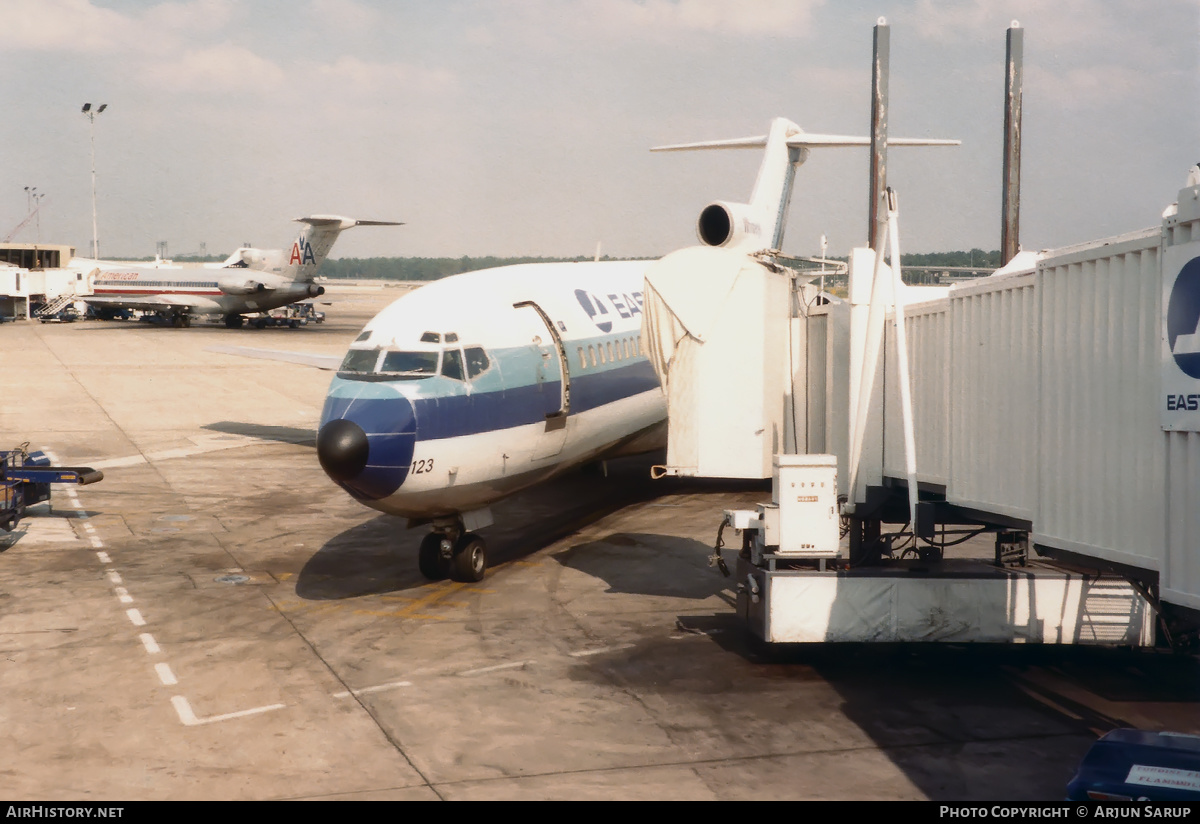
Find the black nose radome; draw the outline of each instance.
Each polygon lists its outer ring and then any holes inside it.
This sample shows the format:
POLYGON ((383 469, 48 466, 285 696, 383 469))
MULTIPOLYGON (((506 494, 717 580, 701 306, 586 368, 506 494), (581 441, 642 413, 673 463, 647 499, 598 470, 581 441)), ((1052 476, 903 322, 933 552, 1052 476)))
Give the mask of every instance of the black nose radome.
POLYGON ((326 473, 335 481, 348 481, 358 476, 367 464, 369 449, 367 436, 361 427, 351 421, 343 419, 337 419, 328 422, 320 431, 317 438, 317 447, 319 462, 326 473))

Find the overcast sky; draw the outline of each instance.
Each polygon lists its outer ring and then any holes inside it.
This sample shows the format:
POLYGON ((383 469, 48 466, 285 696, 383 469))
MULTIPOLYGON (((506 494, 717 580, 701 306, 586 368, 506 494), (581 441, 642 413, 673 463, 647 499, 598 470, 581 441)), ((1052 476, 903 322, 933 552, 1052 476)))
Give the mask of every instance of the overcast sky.
MULTIPOLYGON (((291 218, 320 213, 407 222, 402 228, 357 228, 340 239, 333 256, 589 255, 658 256, 695 242, 695 218, 707 201, 748 199, 760 158, 756 150, 651 155, 654 145, 763 134, 773 116, 789 117, 808 131, 868 135, 872 28, 880 15, 890 24, 890 135, 960 138, 962 147, 892 149, 889 180, 900 197, 902 251, 922 252, 999 247, 1005 33, 1014 18, 1024 27, 1025 60, 1021 238, 1023 248, 1050 248, 1154 226, 1200 156, 1200 0, 1109 2, 1105 0, 881 0, 871 3, 806 0, 367 0, 138 2, 134 0, 0 0, 0 103, 0 240, 27 216, 27 185, 45 194, 40 216, 40 239, 90 249, 92 229, 89 128, 94 128, 100 251, 105 257, 152 255, 159 240, 174 254, 226 253, 243 243, 276 248, 291 240, 291 218), (91 127, 80 109, 84 102, 109 104, 91 127)), ((869 162, 866 149, 824 149, 799 168, 784 247, 793 254, 814 254, 824 232, 832 255, 865 243, 869 162)), ((12 239, 37 240, 35 220, 12 239)))

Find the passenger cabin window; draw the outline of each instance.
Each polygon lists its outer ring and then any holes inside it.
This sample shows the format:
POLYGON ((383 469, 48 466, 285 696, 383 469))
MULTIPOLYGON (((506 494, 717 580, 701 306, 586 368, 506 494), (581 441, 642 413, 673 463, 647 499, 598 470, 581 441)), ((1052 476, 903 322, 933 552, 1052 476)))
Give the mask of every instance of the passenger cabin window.
POLYGON ((424 377, 431 376, 437 373, 438 365, 438 351, 392 351, 386 353, 379 371, 384 374, 417 377, 424 377))
POLYGON ((597 365, 597 360, 594 346, 589 344, 588 349, 592 368, 597 365))
POLYGON ((631 358, 631 351, 629 339, 625 339, 623 343, 624 349, 624 354, 626 359, 631 358))
POLYGON ((490 366, 490 361, 484 350, 480 347, 470 347, 464 350, 467 367, 468 376, 473 379, 487 370, 490 366))
POLYGON ((586 368, 587 364, 586 358, 583 347, 578 347, 577 350, 581 369, 586 368))
POLYGON ((598 344, 597 348, 599 355, 599 362, 602 364, 606 363, 603 344, 598 344))
POLYGON ((369 373, 373 371, 378 359, 379 351, 375 349, 352 349, 347 352, 338 372, 357 373, 369 373))
POLYGON ((440 333, 426 331, 421 337, 419 341, 427 343, 441 343, 441 337, 440 333))
POLYGON ((607 343, 608 356, 610 361, 615 361, 613 350, 612 342, 611 341, 607 343))
POLYGON ((457 349, 449 349, 444 352, 441 374, 446 377, 457 380, 464 380, 464 372, 461 352, 457 349))

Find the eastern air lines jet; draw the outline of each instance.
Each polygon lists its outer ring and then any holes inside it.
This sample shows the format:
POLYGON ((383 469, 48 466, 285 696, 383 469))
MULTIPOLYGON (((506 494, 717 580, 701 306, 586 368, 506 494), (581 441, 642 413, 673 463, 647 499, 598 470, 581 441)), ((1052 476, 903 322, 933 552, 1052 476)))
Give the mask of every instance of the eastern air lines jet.
MULTIPOLYGON (((369 322, 347 351, 331 384, 318 428, 317 447, 321 467, 343 490, 368 507, 432 527, 419 549, 419 568, 429 579, 481 580, 487 565, 484 540, 474 532, 492 523, 489 504, 586 462, 662 448, 666 443, 666 400, 641 338, 644 278, 651 261, 517 265, 447 277, 401 296, 369 322)), ((749 204, 715 202, 703 210, 697 227, 704 245, 753 253, 779 248, 795 168, 806 159, 810 147, 868 145, 868 138, 807 134, 789 120, 776 119, 768 136, 661 148, 665 149, 765 147, 765 155, 749 204)), ((297 354, 225 348, 225 352, 297 361, 297 354)), ((894 145, 943 143, 955 141, 891 141, 894 145)), ((306 362, 328 368, 317 355, 306 362)))

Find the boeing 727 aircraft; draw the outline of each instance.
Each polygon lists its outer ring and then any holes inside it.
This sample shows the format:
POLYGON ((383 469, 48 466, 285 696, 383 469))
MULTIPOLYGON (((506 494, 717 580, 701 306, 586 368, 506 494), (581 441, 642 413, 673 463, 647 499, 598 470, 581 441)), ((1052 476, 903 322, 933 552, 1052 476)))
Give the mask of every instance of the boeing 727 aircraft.
MULTIPOLYGON (((491 523, 489 504, 586 462, 662 448, 666 442, 666 401, 641 339, 644 274, 653 261, 518 265, 448 277, 402 296, 374 317, 350 346, 329 389, 316 437, 319 462, 331 479, 363 505, 432 527, 419 549, 419 568, 429 579, 481 580, 487 567, 485 544, 475 531, 491 523)), ((765 146, 765 155, 749 204, 714 202, 702 211, 697 231, 703 244, 754 252, 779 248, 794 172, 813 146, 869 145, 869 139, 807 134, 788 120, 776 119, 766 137, 667 147, 663 150, 765 146)), ((937 145, 958 141, 891 140, 896 145, 937 145)), ((222 349, 233 354, 272 358, 263 351, 222 349)), ((278 358, 296 362, 296 354, 275 353, 278 358)), ((307 362, 327 366, 318 356, 307 362)))
POLYGON ((76 259, 70 265, 81 268, 95 267, 92 277, 92 294, 80 298, 100 310, 131 309, 156 312, 171 319, 174 326, 189 326, 192 314, 223 314, 227 328, 243 326, 245 313, 261 312, 323 294, 325 288, 314 283, 316 273, 342 230, 363 225, 403 225, 391 222, 358 220, 337 216, 313 216, 297 219, 304 227, 285 255, 283 250, 238 249, 220 269, 143 267, 102 261, 76 259))

